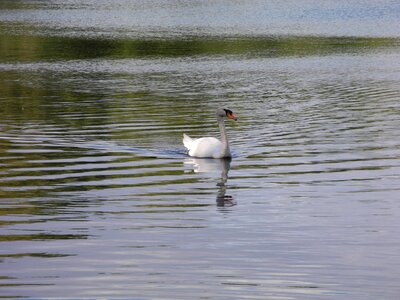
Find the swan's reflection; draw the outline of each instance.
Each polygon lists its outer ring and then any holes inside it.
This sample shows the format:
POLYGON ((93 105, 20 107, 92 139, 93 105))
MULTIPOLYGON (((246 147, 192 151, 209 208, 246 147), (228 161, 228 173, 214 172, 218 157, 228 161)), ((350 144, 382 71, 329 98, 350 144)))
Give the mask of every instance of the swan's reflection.
POLYGON ((227 187, 228 173, 230 169, 231 159, 229 158, 219 159, 197 158, 190 157, 190 158, 185 159, 184 164, 186 165, 190 165, 195 173, 208 173, 219 172, 221 175, 221 177, 217 184, 219 188, 216 200, 217 202, 217 206, 221 207, 228 206, 232 206, 236 205, 236 203, 231 195, 226 195, 227 187))

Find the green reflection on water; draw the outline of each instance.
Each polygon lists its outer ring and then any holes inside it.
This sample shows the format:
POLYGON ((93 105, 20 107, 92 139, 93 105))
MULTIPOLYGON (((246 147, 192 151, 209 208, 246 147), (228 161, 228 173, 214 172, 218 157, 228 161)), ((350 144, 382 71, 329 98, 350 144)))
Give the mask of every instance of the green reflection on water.
POLYGON ((68 234, 23 234, 19 235, 0 235, 0 242, 22 241, 36 241, 53 240, 57 240, 78 239, 86 239, 87 237, 86 235, 68 234))
POLYGON ((44 36, 30 35, 9 35, 6 27, 0 25, 0 61, 16 61, 25 62, 41 60, 64 59, 118 58, 168 57, 223 55, 244 55, 261 57, 301 56, 314 55, 325 55, 335 53, 363 52, 381 48, 398 47, 400 43, 398 38, 347 37, 294 36, 276 36, 254 37, 249 36, 237 37, 190 37, 178 39, 117 39, 74 37, 44 36))
POLYGON ((0 260, 6 258, 22 258, 29 257, 48 258, 52 258, 67 257, 72 255, 64 254, 46 253, 19 253, 17 254, 0 254, 0 260))

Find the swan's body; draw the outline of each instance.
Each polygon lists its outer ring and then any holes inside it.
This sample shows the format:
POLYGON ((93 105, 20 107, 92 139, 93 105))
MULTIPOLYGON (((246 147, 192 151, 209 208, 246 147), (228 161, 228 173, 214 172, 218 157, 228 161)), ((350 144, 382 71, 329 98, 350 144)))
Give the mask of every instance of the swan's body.
POLYGON ((195 157, 206 158, 226 158, 231 156, 228 139, 226 133, 224 122, 224 118, 225 116, 230 119, 236 119, 231 110, 222 109, 217 111, 217 120, 219 125, 221 136, 221 141, 213 137, 204 137, 196 139, 192 139, 187 135, 183 133, 183 145, 187 148, 189 156, 195 157))
POLYGON ((188 151, 189 156, 195 157, 210 158, 217 158, 230 157, 231 155, 229 147, 224 151, 224 147, 221 141, 213 137, 204 137, 196 139, 191 138, 185 134, 184 135, 183 142, 188 151))

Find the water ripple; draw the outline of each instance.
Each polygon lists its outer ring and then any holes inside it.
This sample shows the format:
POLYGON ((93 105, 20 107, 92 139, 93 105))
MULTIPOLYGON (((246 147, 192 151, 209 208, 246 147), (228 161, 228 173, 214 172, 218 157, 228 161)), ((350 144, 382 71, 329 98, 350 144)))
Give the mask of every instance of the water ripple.
MULTIPOLYGON (((266 55, 263 51, 270 48, 271 39, 256 40, 254 53, 242 39, 225 46, 245 47, 237 53, 221 54, 218 49, 178 56, 140 57, 131 53, 131 46, 142 47, 144 42, 128 41, 125 57, 74 57, 70 59, 38 60, 29 55, 20 63, 0 63, 1 110, 0 115, 0 283, 3 297, 58 297, 61 293, 68 297, 122 297, 182 299, 204 297, 220 299, 264 298, 279 299, 304 299, 330 297, 339 299, 398 298, 398 223, 400 212, 398 200, 400 181, 399 55, 395 47, 389 51, 371 46, 370 51, 354 50, 359 40, 352 40, 353 46, 316 54, 311 50, 303 57, 298 50, 277 55, 266 55), (219 135, 214 111, 218 107, 230 107, 239 118, 238 122, 225 122, 233 154, 232 160, 195 159, 187 156, 182 144, 182 132, 197 137, 219 135)), ((293 42, 299 48, 301 41, 289 38, 274 44, 275 51, 293 42)), ((201 40, 188 42, 192 46, 222 46, 201 40)), ((74 39, 51 40, 61 45, 74 39)), ((149 45, 166 46, 166 41, 149 45)), ((324 39, 305 39, 321 43, 324 39)))

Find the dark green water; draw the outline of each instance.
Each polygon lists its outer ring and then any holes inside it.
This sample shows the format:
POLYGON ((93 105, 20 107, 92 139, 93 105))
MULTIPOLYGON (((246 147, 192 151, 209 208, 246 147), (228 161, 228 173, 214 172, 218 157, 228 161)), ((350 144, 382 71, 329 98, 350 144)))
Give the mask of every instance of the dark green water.
POLYGON ((400 274, 400 56, 400 6, 394 2, 356 1, 349 3, 306 1, 281 3, 256 1, 243 4, 227 1, 119 1, 0 1, 0 298, 16 298, 245 299, 398 299, 400 274), (181 141, 183 132, 195 137, 219 135, 214 111, 220 107, 230 107, 239 118, 238 122, 226 122, 234 157, 231 161, 190 158, 186 155, 181 141))

